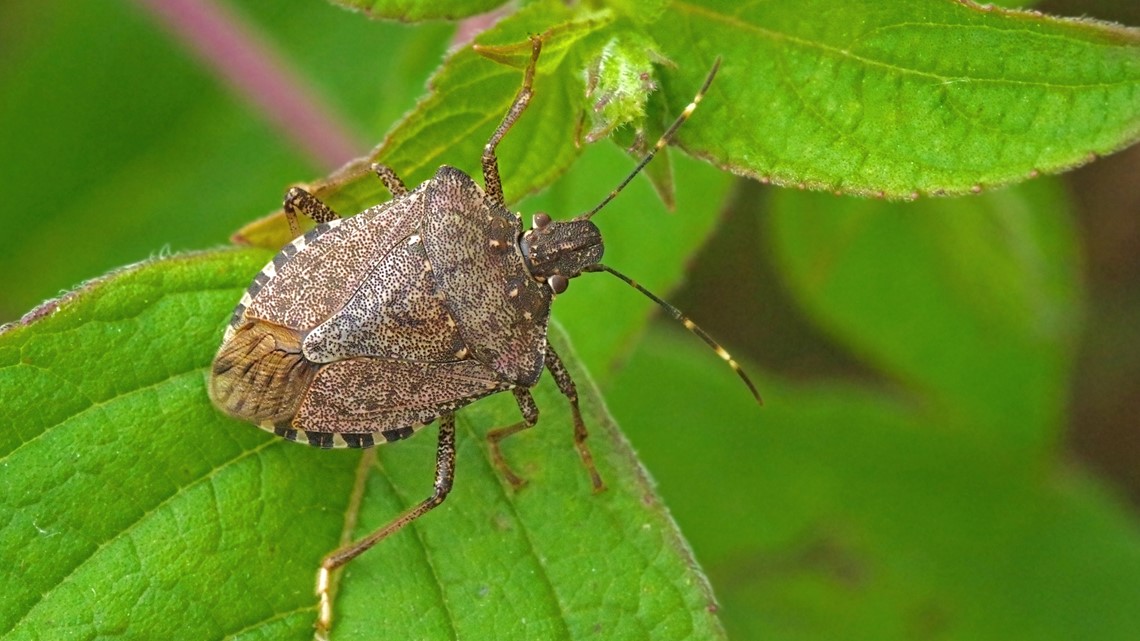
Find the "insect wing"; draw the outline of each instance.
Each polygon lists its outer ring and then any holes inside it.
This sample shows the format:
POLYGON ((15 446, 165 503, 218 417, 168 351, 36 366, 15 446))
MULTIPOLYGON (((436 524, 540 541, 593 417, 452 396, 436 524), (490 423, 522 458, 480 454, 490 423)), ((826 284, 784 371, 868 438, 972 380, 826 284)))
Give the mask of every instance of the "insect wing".
POLYGON ((439 292, 422 243, 418 236, 411 236, 409 240, 396 246, 373 267, 341 310, 307 334, 304 340, 304 352, 309 361, 327 363, 360 356, 376 356, 391 359, 432 362, 459 360, 465 355, 457 324, 448 311, 439 292))
POLYGON ((418 190, 399 199, 368 209, 353 217, 324 223, 288 244, 259 275, 250 289, 250 301, 246 315, 267 320, 291 328, 306 331, 318 325, 343 308, 373 266, 398 244, 416 230, 422 207, 422 193, 418 190))
POLYGON ((357 358, 338 362, 323 367, 312 382, 293 422, 294 427, 308 431, 340 433, 387 433, 402 438, 443 414, 450 413, 482 397, 511 388, 491 370, 473 359, 441 363, 412 362, 374 358, 357 358))

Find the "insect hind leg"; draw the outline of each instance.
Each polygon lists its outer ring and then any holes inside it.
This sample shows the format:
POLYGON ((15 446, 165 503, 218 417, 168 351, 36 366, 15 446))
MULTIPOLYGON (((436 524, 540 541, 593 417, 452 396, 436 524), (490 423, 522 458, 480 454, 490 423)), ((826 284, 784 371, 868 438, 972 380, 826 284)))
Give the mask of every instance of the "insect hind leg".
POLYGON ((403 513, 383 527, 359 540, 337 549, 323 559, 317 576, 318 618, 316 625, 316 639, 326 639, 332 622, 332 590, 331 573, 366 551, 382 540, 393 534, 441 504, 449 493, 453 485, 455 466, 455 429, 454 414, 446 414, 440 418, 435 479, 431 496, 403 513))
MULTIPOLYGON (((568 371, 552 347, 547 345, 545 355, 546 366, 554 378, 561 392, 570 403, 573 418, 575 447, 590 476, 591 483, 595 492, 604 491, 605 485, 596 467, 593 456, 587 444, 588 432, 581 415, 576 387, 568 371)), ((502 453, 500 444, 503 439, 534 426, 538 419, 538 409, 529 391, 523 388, 514 388, 514 393, 524 420, 515 424, 488 432, 487 437, 490 445, 493 464, 513 487, 518 488, 525 485, 526 481, 513 472, 502 453)))

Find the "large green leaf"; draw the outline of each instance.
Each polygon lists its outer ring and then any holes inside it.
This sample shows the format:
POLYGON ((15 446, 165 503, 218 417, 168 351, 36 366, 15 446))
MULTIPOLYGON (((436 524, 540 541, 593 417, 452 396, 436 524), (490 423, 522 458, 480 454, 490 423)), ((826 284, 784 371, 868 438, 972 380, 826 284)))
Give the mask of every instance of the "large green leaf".
MULTIPOLYGON (((129 268, 75 293, 0 334, 0 394, 5 400, 0 449, 0 549, 20 553, 5 558, 0 578, 7 591, 0 607, 0 634, 6 639, 71 638, 193 639, 212 638, 307 638, 315 615, 314 572, 322 555, 338 545, 347 518, 358 519, 354 534, 363 534, 429 494, 434 468, 434 429, 379 453, 379 462, 368 468, 360 513, 348 506, 361 455, 350 451, 322 451, 293 444, 217 414, 205 395, 206 370, 230 308, 269 255, 247 249, 180 256, 129 268)), ((456 487, 445 505, 347 567, 339 590, 337 639, 373 638, 380 627, 391 638, 584 638, 603 630, 615 639, 721 639, 709 588, 586 376, 556 333, 583 397, 593 450, 609 489, 595 496, 574 450, 568 405, 548 380, 535 390, 543 416, 539 427, 506 443, 506 455, 531 483, 516 493, 490 465, 484 431, 518 421, 518 411, 509 396, 489 399, 460 414, 456 487)))
POLYGON ((1078 255, 1064 195, 1055 183, 1041 180, 977 198, 924 200, 913 203, 894 203, 785 191, 773 195, 771 223, 772 250, 792 291, 821 325, 892 377, 922 390, 926 403, 976 438, 1037 447, 1052 445, 1063 414, 1072 345, 1079 321, 1078 255))
POLYGON ((961 193, 1066 169, 1133 143, 1140 134, 1140 32, 1107 23, 1065 19, 950 0, 877 0, 738 3, 732 0, 678 1, 648 30, 678 67, 667 71, 669 102, 677 109, 689 99, 674 88, 695 85, 716 56, 724 58, 720 78, 710 94, 706 123, 687 129, 681 137, 687 149, 737 173, 781 184, 897 198, 922 194, 961 193))
MULTIPOLYGON (((816 394, 767 383, 768 409, 758 412, 739 383, 710 354, 666 346, 666 357, 608 385, 705 560, 711 561, 735 630, 760 637, 903 638, 924 634, 994 638, 1121 638, 1137 625, 1116 594, 1134 594, 1136 530, 1093 486, 1063 475, 1055 487, 1032 473, 1053 469, 1048 448, 1015 457, 989 447, 1048 443, 1064 408, 1070 265, 1068 245, 1022 219, 1030 254, 1050 245, 1038 290, 1007 282, 1008 269, 1027 271, 969 222, 936 226, 947 248, 984 249, 982 266, 948 289, 979 287, 981 292, 950 300, 951 312, 994 304, 987 321, 1011 336, 1018 358, 1037 345, 1048 352, 994 371, 1041 376, 985 387, 987 369, 962 382, 969 363, 941 372, 859 326, 834 331, 903 383, 920 414, 858 394, 816 394), (791 443, 749 440, 799 411, 791 443), (1026 418, 1008 441, 997 425, 1013 414, 1026 418), (993 558, 999 580, 967 562, 993 558), (705 381, 723 381, 725 393, 706 393, 705 381)), ((532 33, 548 34, 532 107, 499 149, 507 195, 512 202, 546 184, 554 188, 523 206, 567 217, 595 203, 631 165, 611 148, 574 148, 591 67, 612 42, 655 48, 649 80, 657 90, 620 117, 652 134, 688 103, 717 54, 723 71, 679 138, 687 148, 743 173, 806 186, 900 196, 1012 181, 1128 144, 1136 135, 1136 35, 1128 30, 937 1, 708 5, 617 2, 610 8, 537 1, 481 37, 483 56, 461 49, 435 75, 431 94, 391 132, 378 156, 415 184, 444 162, 477 173, 479 150, 518 88, 532 33), (843 57, 853 36, 880 48, 880 59, 843 57), (848 123, 853 104, 862 116, 846 136, 827 135, 827 123, 848 123), (959 83, 928 77, 976 61, 959 83), (1010 123, 987 120, 991 105, 1011 115, 1010 123), (981 114, 950 107, 984 105, 981 114)), ((9 432, 0 451, 0 541, 9 591, 0 607, 0 631, 16 626, 10 637, 303 638, 313 618, 312 575, 316 559, 340 538, 358 457, 291 446, 216 416, 204 401, 201 380, 224 317, 266 254, 234 252, 158 263, 179 265, 155 282, 124 274, 58 313, 1 339, 0 378, 9 432)), ((146 23, 112 5, 90 14, 63 11, 18 42, 66 43, 1 70, 0 122, 20 135, 7 174, 17 185, 0 272, 20 275, 21 303, 104 268, 51 258, 65 252, 79 260, 120 242, 119 264, 171 243, 183 248, 219 242, 225 231, 278 203, 286 184, 321 172, 291 158, 280 138, 252 120, 179 60, 146 23), (63 89, 57 101, 33 91, 42 77, 63 89), (59 158, 82 158, 75 176, 61 176, 59 158), (131 148, 131 128, 147 132, 152 144, 131 148), (75 49, 97 73, 74 73, 75 49)), ((644 490, 630 466, 611 459, 603 466, 612 491, 593 498, 569 441, 564 403, 547 382, 538 388, 541 428, 508 443, 507 454, 533 483, 515 496, 489 471, 479 433, 518 418, 509 398, 490 399, 463 415, 457 491, 441 510, 351 565, 337 599, 340 635, 527 637, 602 635, 635 639, 643 626, 666 638, 719 637, 706 595, 656 504, 643 511, 628 500, 644 490), (620 577, 599 565, 613 554, 620 577), (632 526, 650 514, 648 534, 632 526)), ((424 73, 443 49, 445 29, 420 38, 361 20, 354 42, 339 21, 306 11, 249 3, 320 85, 376 133, 418 95, 424 73)), ((712 225, 728 181, 700 164, 676 158, 679 213, 668 217, 640 179, 598 218, 609 242, 606 261, 660 290, 681 279, 684 262, 712 225)), ((650 306, 618 283, 599 276, 577 280, 555 306, 591 367, 609 367, 641 325, 650 306)), ((382 453, 367 481, 359 533, 427 494, 431 478, 432 430, 382 453)), ((388 197, 359 164, 316 188, 346 214, 388 197)), ((609 451, 596 397, 590 399, 595 449, 609 451)))
POLYGON ((506 193, 512 200, 548 184, 578 155, 576 122, 588 111, 605 132, 614 124, 637 122, 646 105, 646 92, 611 89, 587 102, 612 67, 665 95, 671 115, 680 113, 717 57, 724 59, 699 122, 688 124, 679 135, 684 147, 726 169, 766 180, 821 189, 896 197, 969 192, 1071 167, 1134 142, 1140 131, 1140 32, 1113 25, 1062 19, 1005 9, 982 10, 953 0, 836 2, 815 0, 806 6, 777 3, 672 2, 643 32, 638 22, 619 19, 619 10, 591 10, 547 0, 533 3, 477 38, 484 56, 510 65, 498 65, 466 48, 453 53, 432 81, 433 92, 371 155, 312 185, 316 193, 345 211, 356 211, 385 196, 367 168, 375 160, 393 166, 413 184, 425 180, 443 159, 474 174, 482 142, 509 105, 530 50, 528 34, 542 34, 545 41, 532 107, 500 149, 506 193))
MULTIPOLYGON (((715 584, 730 638, 775 640, 816 639, 904 640, 922 638, 1004 641, 1008 639, 1130 641, 1140 627, 1140 527, 1127 506, 1070 463, 1038 451, 1032 466, 985 441, 964 438, 945 419, 898 390, 883 391, 825 382, 794 384, 767 376, 760 381, 766 404, 759 410, 730 371, 690 336, 675 330, 650 333, 606 391, 608 404, 658 482, 661 493, 715 584)), ((986 377, 1003 386, 1012 372, 1002 371, 986 377)))

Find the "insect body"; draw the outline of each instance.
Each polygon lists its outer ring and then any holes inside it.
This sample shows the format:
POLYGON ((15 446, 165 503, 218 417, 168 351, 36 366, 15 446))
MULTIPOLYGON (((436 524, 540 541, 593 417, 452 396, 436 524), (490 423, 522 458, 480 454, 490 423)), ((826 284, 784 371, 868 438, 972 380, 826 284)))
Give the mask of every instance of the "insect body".
POLYGON ((552 289, 534 278, 520 249, 521 224, 515 216, 490 199, 463 172, 443 166, 433 178, 391 202, 343 220, 333 219, 293 241, 257 278, 236 311, 215 364, 211 389, 216 403, 231 415, 253 422, 284 437, 323 447, 362 447, 405 438, 415 430, 489 393, 534 387, 547 360, 546 332, 552 289))
MULTIPOLYGON (((259 274, 236 307, 213 366, 208 390, 217 408, 288 439, 323 447, 364 447, 405 438, 437 419, 440 425, 434 493, 378 531, 325 557, 318 575, 319 635, 330 626, 329 573, 441 503, 451 489, 454 467, 454 412, 481 397, 510 390, 514 395, 524 420, 488 433, 492 457, 508 481, 517 486, 524 482, 505 463, 498 442, 537 423, 538 409, 529 391, 546 368, 571 406, 576 445, 596 491, 604 488, 588 448, 574 383, 546 337, 551 302, 573 278, 586 271, 611 271, 656 300, 716 349, 752 386, 726 352, 677 311, 600 262, 604 251, 601 234, 590 218, 601 206, 571 221, 557 222, 536 213, 532 229, 524 231, 521 218, 506 208, 494 149, 528 105, 541 41, 536 39, 520 93, 483 150, 484 190, 460 170, 446 166, 410 192, 391 169, 376 164, 375 171, 395 198, 344 220, 304 189, 293 188, 283 206, 295 237, 259 274), (316 220, 317 228, 301 236, 296 220, 297 211, 316 220)), ((666 143, 703 94, 703 90, 636 169, 630 178, 666 143)), ((608 202, 629 181, 629 177, 602 204, 608 202)))

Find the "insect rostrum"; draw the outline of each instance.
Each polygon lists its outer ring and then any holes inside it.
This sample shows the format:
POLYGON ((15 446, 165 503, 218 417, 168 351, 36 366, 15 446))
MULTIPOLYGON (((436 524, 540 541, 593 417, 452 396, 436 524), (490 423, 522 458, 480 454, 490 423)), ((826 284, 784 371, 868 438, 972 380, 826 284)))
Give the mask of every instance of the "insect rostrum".
MULTIPOLYGON (((209 392, 217 408, 287 439, 325 448, 365 447, 406 438, 424 426, 439 420, 436 478, 432 495, 368 537, 330 553, 318 572, 318 637, 330 627, 329 573, 441 503, 451 489, 455 459, 454 412, 480 398, 507 390, 513 393, 524 420, 488 432, 492 458, 512 486, 525 483, 507 465, 498 446, 502 439, 536 424, 539 412, 530 392, 546 368, 571 406, 576 446, 596 490, 604 489, 590 453, 573 380, 546 338, 551 302, 583 271, 613 271, 600 263, 604 249, 600 231, 590 218, 597 209, 569 221, 553 221, 546 214, 535 214, 532 229, 524 231, 521 217, 506 208, 495 152, 498 143, 523 113, 529 101, 542 40, 535 38, 522 86, 508 112, 483 149, 483 189, 465 173, 445 165, 430 179, 409 191, 390 167, 373 167, 394 198, 344 219, 302 188, 291 189, 283 206, 295 237, 256 277, 236 308, 212 367, 209 392), (317 228, 300 236, 297 212, 316 220, 317 228)), ((653 149, 662 148, 702 96, 704 88, 653 149)), ((608 202, 628 179, 603 202, 608 202)))

